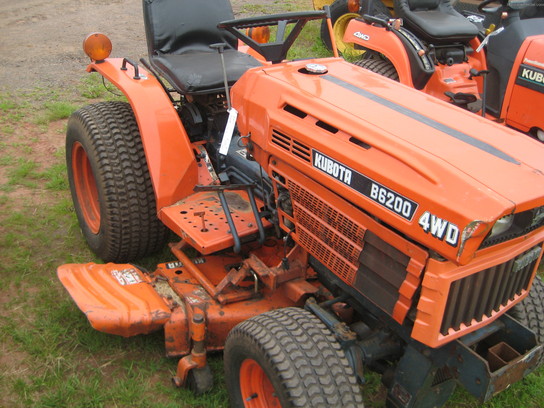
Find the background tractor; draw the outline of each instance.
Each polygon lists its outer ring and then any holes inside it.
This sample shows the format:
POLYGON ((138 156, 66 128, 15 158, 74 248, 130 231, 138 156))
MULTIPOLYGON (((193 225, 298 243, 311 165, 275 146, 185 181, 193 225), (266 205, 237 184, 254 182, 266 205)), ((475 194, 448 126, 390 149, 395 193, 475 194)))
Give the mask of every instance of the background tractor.
POLYGON ((483 402, 540 366, 544 335, 537 316, 543 312, 544 285, 536 275, 544 243, 544 146, 524 136, 336 58, 286 61, 287 51, 307 21, 323 19, 327 12, 317 11, 234 19, 228 0, 143 0, 149 61, 109 57, 111 42, 103 34, 93 33, 83 43, 91 61, 87 71, 96 71, 126 95, 128 102, 97 103, 78 110, 69 120, 66 141, 67 163, 74 206, 83 233, 94 252, 107 263, 68 264, 58 267, 59 279, 96 330, 127 337, 164 329, 167 356, 179 358, 174 383, 202 394, 213 385, 206 353, 224 349, 225 381, 233 407, 360 407, 366 370, 378 371, 387 390, 387 405, 397 407, 441 406, 459 383, 483 402), (163 246, 169 229, 179 238, 170 247, 176 261, 161 263, 152 272, 133 263, 163 246), (266 40, 264 26, 270 27, 271 39, 266 40))
MULTIPOLYGON (((344 35, 348 24, 352 19, 359 18, 365 13, 377 16, 391 17, 395 15, 394 4, 394 0, 376 0, 372 1, 356 0, 313 0, 314 9, 318 10, 322 9, 326 5, 330 6, 333 29, 337 49, 346 57, 350 59, 362 55, 363 50, 355 48, 351 42, 344 42, 344 35)), ((492 24, 497 25, 500 21, 500 16, 494 15, 483 15, 478 10, 478 5, 479 1, 469 0, 466 1, 452 0, 451 3, 456 10, 461 13, 472 21, 483 26, 488 27, 492 24)), ((523 8, 520 13, 521 19, 544 17, 544 3, 540 0, 533 0, 523 8)), ((327 25, 324 21, 321 27, 321 38, 325 46, 332 51, 332 47, 327 25)))
POLYGON ((480 3, 478 9, 481 15, 470 13, 467 19, 456 11, 449 0, 427 2, 412 0, 397 0, 394 5, 396 19, 392 19, 387 9, 378 11, 371 1, 366 3, 367 11, 359 10, 364 17, 350 19, 345 28, 343 41, 362 54, 355 64, 444 100, 502 123, 544 141, 544 120, 539 108, 544 102, 544 18, 521 19, 524 10, 533 7, 531 2, 511 2, 504 0, 496 7, 489 8, 490 0, 480 3), (496 22, 484 33, 483 24, 487 24, 484 14, 496 22))

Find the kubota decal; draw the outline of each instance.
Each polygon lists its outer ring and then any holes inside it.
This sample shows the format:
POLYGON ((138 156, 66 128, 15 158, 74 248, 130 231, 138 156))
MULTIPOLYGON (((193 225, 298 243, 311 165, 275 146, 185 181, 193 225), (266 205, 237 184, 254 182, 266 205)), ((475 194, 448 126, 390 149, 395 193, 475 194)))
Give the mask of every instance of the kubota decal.
POLYGON ((518 73, 516 84, 520 85, 539 92, 544 93, 544 70, 524 64, 521 64, 518 73))
POLYGON ((427 211, 419 218, 419 224, 425 233, 430 233, 434 237, 449 244, 454 247, 457 247, 459 239, 460 233, 459 229, 456 225, 433 214, 427 211))
POLYGON ((411 221, 418 207, 417 203, 407 198, 402 195, 341 163, 314 149, 313 152, 313 166, 330 176, 348 186, 389 210, 407 220, 411 221))

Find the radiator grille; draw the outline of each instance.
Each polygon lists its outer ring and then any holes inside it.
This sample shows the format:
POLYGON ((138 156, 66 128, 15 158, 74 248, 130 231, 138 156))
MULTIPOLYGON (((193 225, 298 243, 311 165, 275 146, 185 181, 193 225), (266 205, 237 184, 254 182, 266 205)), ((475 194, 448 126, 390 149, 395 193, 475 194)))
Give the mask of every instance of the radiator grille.
POLYGON ((497 312, 508 304, 517 296, 522 294, 529 286, 532 274, 541 251, 541 246, 536 246, 505 263, 495 266, 453 282, 450 287, 444 316, 441 327, 441 333, 446 336, 452 329, 456 331, 460 329, 462 324, 467 327, 471 325, 473 320, 480 322, 483 318, 490 317, 493 312, 497 312))
POLYGON ((362 249, 365 229, 295 183, 289 180, 288 185, 291 195, 295 217, 297 221, 297 231, 301 245, 307 249, 310 253, 347 283, 352 284, 358 268, 358 258, 362 249))
POLYGON ((272 143, 285 150, 289 152, 295 156, 307 162, 311 161, 310 149, 305 145, 282 133, 276 130, 273 130, 271 139, 272 143))

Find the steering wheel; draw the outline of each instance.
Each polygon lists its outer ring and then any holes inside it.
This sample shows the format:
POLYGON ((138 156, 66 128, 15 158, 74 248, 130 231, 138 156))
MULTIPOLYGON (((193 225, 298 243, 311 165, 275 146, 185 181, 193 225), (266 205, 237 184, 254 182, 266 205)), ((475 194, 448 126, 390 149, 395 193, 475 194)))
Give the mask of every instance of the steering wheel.
POLYGON ((478 4, 478 11, 483 13, 490 14, 495 14, 502 7, 507 5, 508 4, 508 0, 485 0, 478 4), (493 3, 501 3, 501 5, 494 7, 488 8, 484 8, 487 6, 493 3))
POLYGON ((251 17, 225 21, 218 24, 218 28, 223 29, 229 32, 249 46, 264 57, 268 61, 274 63, 278 63, 285 59, 288 51, 300 33, 305 24, 309 21, 326 18, 326 11, 321 10, 317 11, 288 13, 251 17), (258 43, 240 30, 263 26, 278 26, 275 42, 262 44, 258 43), (288 24, 296 24, 286 36, 288 24))

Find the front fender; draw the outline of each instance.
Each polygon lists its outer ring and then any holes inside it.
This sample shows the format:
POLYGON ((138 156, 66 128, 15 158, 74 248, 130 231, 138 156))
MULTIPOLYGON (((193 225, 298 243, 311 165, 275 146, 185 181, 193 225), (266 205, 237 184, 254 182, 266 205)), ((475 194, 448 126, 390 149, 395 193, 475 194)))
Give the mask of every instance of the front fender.
POLYGON ((157 203, 157 211, 184 198, 193 192, 193 186, 197 184, 197 165, 188 136, 173 105, 162 87, 155 77, 139 67, 140 79, 136 79, 133 67, 127 64, 127 70, 120 70, 124 59, 118 58, 111 58, 99 63, 93 62, 87 68, 88 72, 96 71, 117 87, 127 98, 132 107, 138 124, 157 203))

